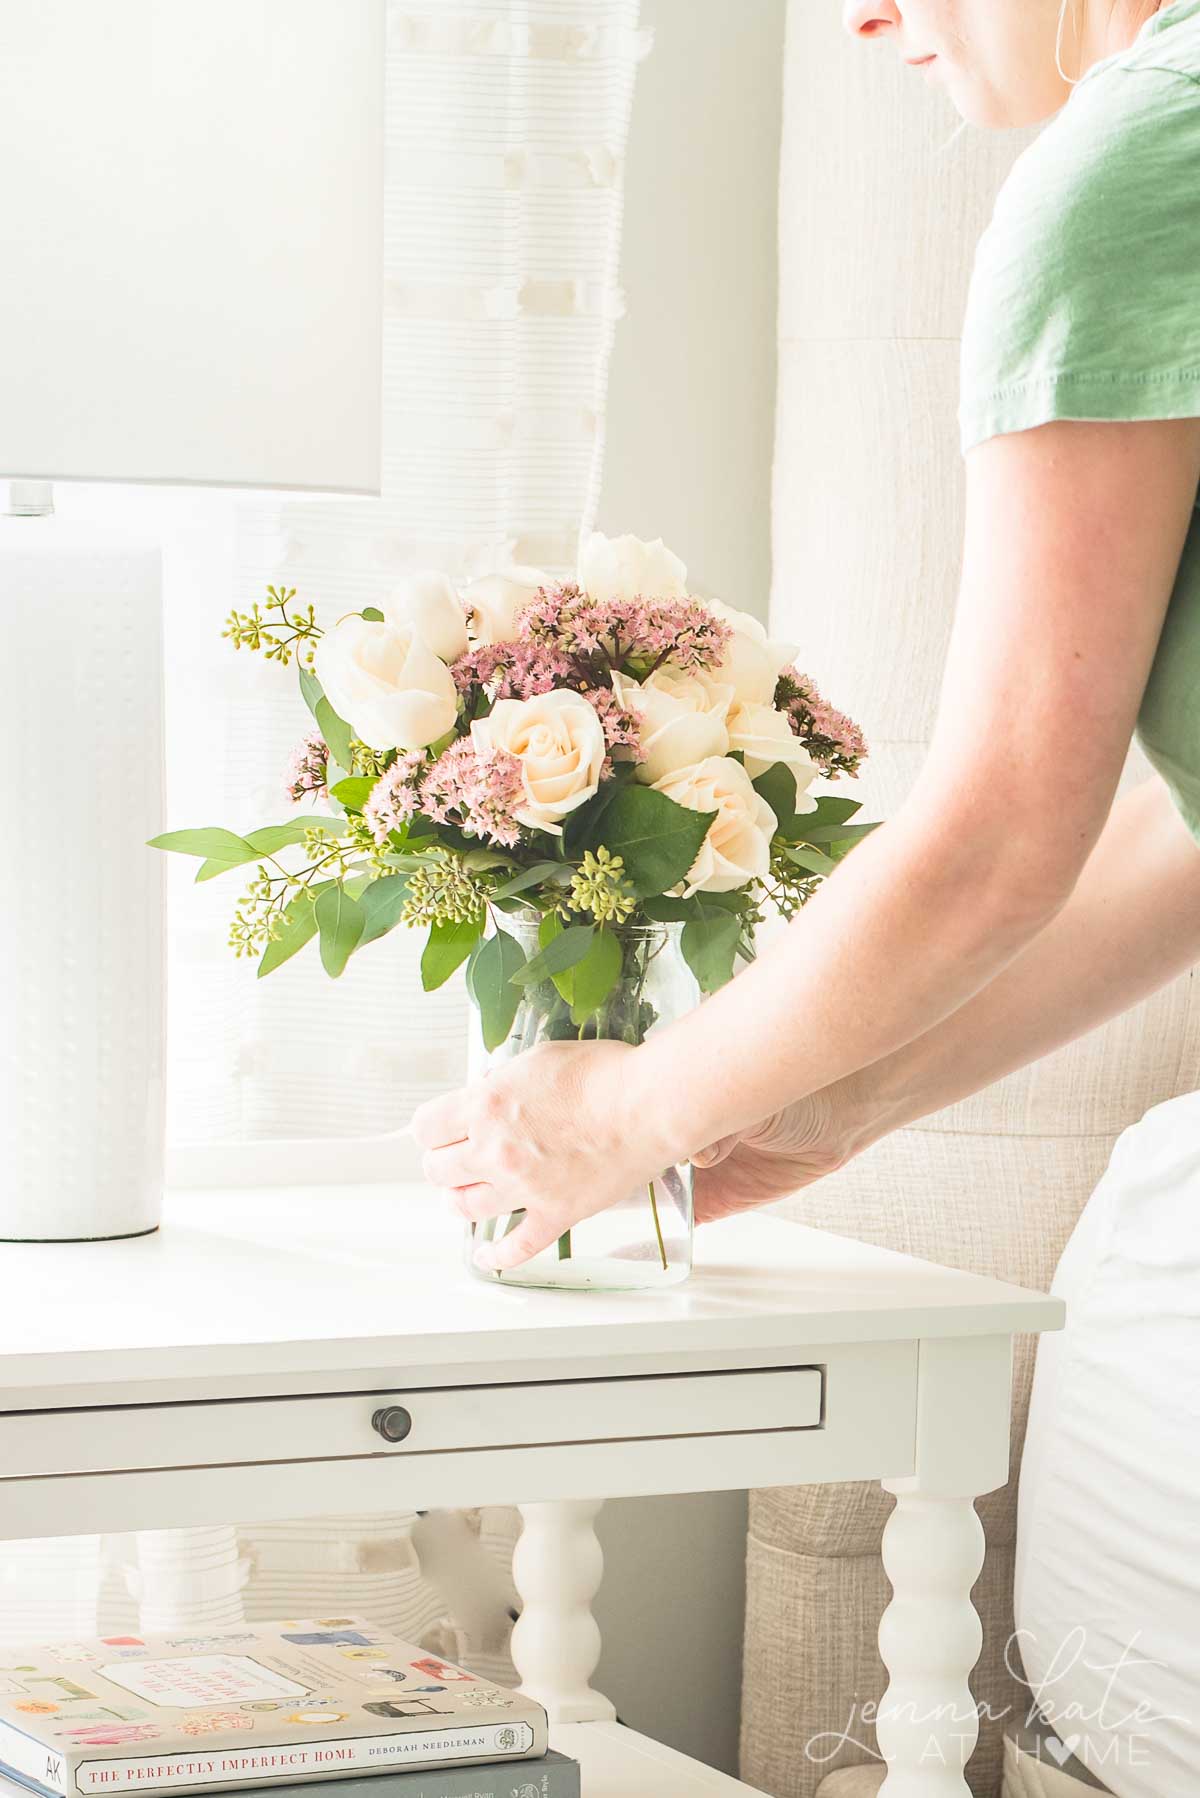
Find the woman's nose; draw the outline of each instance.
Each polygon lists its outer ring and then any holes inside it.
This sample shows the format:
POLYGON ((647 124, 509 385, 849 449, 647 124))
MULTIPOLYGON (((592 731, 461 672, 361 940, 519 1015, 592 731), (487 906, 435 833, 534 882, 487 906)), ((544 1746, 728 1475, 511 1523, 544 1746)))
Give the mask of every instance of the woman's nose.
POLYGON ((894 29, 901 24, 901 16, 898 6, 891 0, 845 0, 843 11, 843 26, 852 37, 868 39, 881 36, 889 29, 894 29))

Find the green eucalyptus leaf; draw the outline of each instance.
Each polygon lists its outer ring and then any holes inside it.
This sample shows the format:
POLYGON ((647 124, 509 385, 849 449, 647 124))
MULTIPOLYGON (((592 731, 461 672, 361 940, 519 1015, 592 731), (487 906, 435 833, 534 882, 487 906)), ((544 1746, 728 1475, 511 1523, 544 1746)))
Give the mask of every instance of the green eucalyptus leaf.
POLYGON ((508 933, 498 930, 480 944, 470 963, 469 984, 471 995, 479 1010, 484 1044, 488 1051, 498 1048, 505 1040, 511 1030, 521 999, 520 990, 513 978, 524 964, 525 958, 519 943, 508 933))
POLYGON ((686 877, 717 813, 690 810, 644 785, 623 784, 600 818, 588 846, 596 849, 602 841, 612 854, 623 858, 625 875, 639 898, 662 894, 686 877))
POLYGON ((323 697, 323 689, 319 680, 313 671, 302 663, 298 663, 298 677, 301 694, 309 710, 315 718, 318 704, 323 697))
POLYGON ((564 875, 569 881, 572 870, 559 863, 548 861, 540 861, 532 866, 521 870, 510 879, 497 888, 493 896, 498 899, 509 898, 545 881, 559 883, 564 875))
POLYGON ((881 819, 862 824, 826 824, 805 830, 803 839, 806 843, 815 844, 827 843, 834 844, 857 842, 879 827, 881 819))
POLYGON ((621 944, 610 931, 599 929, 585 955, 571 970, 572 980, 571 1015, 575 1025, 582 1025, 606 1000, 620 976, 623 959, 621 944))
POLYGON ((314 717, 329 750, 331 758, 349 774, 353 763, 351 748, 352 732, 350 726, 337 715, 328 699, 323 694, 314 709, 314 717))
POLYGON ((365 889, 361 901, 364 918, 364 925, 359 944, 360 948, 386 934, 399 923, 401 910, 407 897, 408 884, 402 875, 396 874, 376 878, 365 889))
POLYGON ((482 913, 478 918, 462 922, 435 922, 430 928, 429 936, 421 958, 421 973, 423 989, 428 992, 435 990, 445 983, 470 955, 482 935, 484 920, 482 913))
POLYGON ((339 977, 360 940, 365 926, 365 917, 362 904, 337 883, 332 883, 319 895, 314 909, 320 934, 320 951, 323 968, 331 978, 339 977))
POLYGON ((596 933, 592 925, 573 925, 559 931, 535 956, 523 964, 513 977, 519 985, 533 984, 563 973, 572 968, 588 954, 596 933))
POLYGON ((826 875, 834 871, 837 865, 836 859, 815 848, 807 848, 801 845, 787 849, 786 853, 789 860, 801 868, 813 874, 826 875))
POLYGON ((733 974, 741 928, 740 920, 737 915, 725 909, 714 908, 705 910, 702 916, 685 924, 681 938, 682 953, 703 992, 711 993, 727 983, 733 974))
POLYGON ((165 851, 186 854, 216 860, 231 867, 255 858, 254 847, 244 838, 231 831, 218 827, 167 832, 149 840, 148 846, 165 851))
POLYGON ((278 935, 270 941, 258 963, 257 978, 263 978, 289 959, 308 943, 318 930, 314 897, 318 897, 334 883, 321 883, 316 888, 299 891, 282 910, 283 925, 278 935))
POLYGON ((378 776, 367 776, 353 775, 340 779, 330 787, 330 791, 333 797, 350 811, 361 812, 377 781, 378 776))
POLYGON ((361 615, 365 621, 374 622, 385 622, 385 614, 377 607, 368 606, 363 609, 361 615))

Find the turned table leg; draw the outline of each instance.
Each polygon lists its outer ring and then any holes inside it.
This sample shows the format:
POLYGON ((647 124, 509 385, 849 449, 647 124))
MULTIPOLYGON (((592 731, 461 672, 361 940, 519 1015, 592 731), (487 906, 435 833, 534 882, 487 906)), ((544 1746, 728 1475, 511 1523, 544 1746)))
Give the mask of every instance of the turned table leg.
POLYGON ((879 1798, 971 1798, 963 1771, 977 1741, 980 1719, 967 1679, 982 1649, 982 1628, 970 1596, 984 1561, 984 1534, 972 1499, 1001 1485, 1007 1479, 1011 1380, 1011 1339, 988 1337, 968 1340, 923 1342, 920 1349, 916 1473, 884 1484, 898 1499, 883 1536, 883 1561, 894 1592, 879 1627, 880 1654, 891 1677, 876 1719, 879 1750, 888 1767, 879 1798))
POLYGON ((518 1506, 524 1523, 513 1554, 513 1579, 524 1606, 512 1632, 511 1653, 521 1679, 521 1690, 544 1705, 552 1723, 615 1719, 614 1705, 588 1684, 600 1655, 600 1632, 589 1607, 602 1579, 603 1555, 593 1526, 603 1500, 530 1503, 518 1506))

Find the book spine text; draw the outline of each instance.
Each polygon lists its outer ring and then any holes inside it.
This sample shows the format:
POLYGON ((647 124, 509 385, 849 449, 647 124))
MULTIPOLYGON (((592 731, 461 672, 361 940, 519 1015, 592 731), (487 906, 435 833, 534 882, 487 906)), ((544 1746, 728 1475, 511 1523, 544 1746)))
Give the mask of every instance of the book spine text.
POLYGON ((94 1798, 94 1794, 209 1787, 213 1789, 277 1784, 299 1780, 336 1778, 356 1771, 390 1769, 524 1757, 539 1751, 534 1729, 525 1720, 500 1724, 470 1724, 386 1735, 293 1743, 251 1751, 195 1750, 129 1758, 112 1756, 81 1759, 74 1771, 74 1789, 84 1798, 94 1798))

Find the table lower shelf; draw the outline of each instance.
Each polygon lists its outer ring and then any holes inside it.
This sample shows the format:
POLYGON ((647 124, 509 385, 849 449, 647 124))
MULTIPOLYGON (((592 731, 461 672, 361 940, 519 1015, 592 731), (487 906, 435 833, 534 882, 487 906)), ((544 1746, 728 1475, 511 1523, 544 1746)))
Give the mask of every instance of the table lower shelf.
POLYGON ((763 1798, 757 1790, 617 1723, 605 1721, 551 1726, 550 1744, 560 1752, 578 1759, 582 1770, 582 1798, 686 1798, 763 1798))

